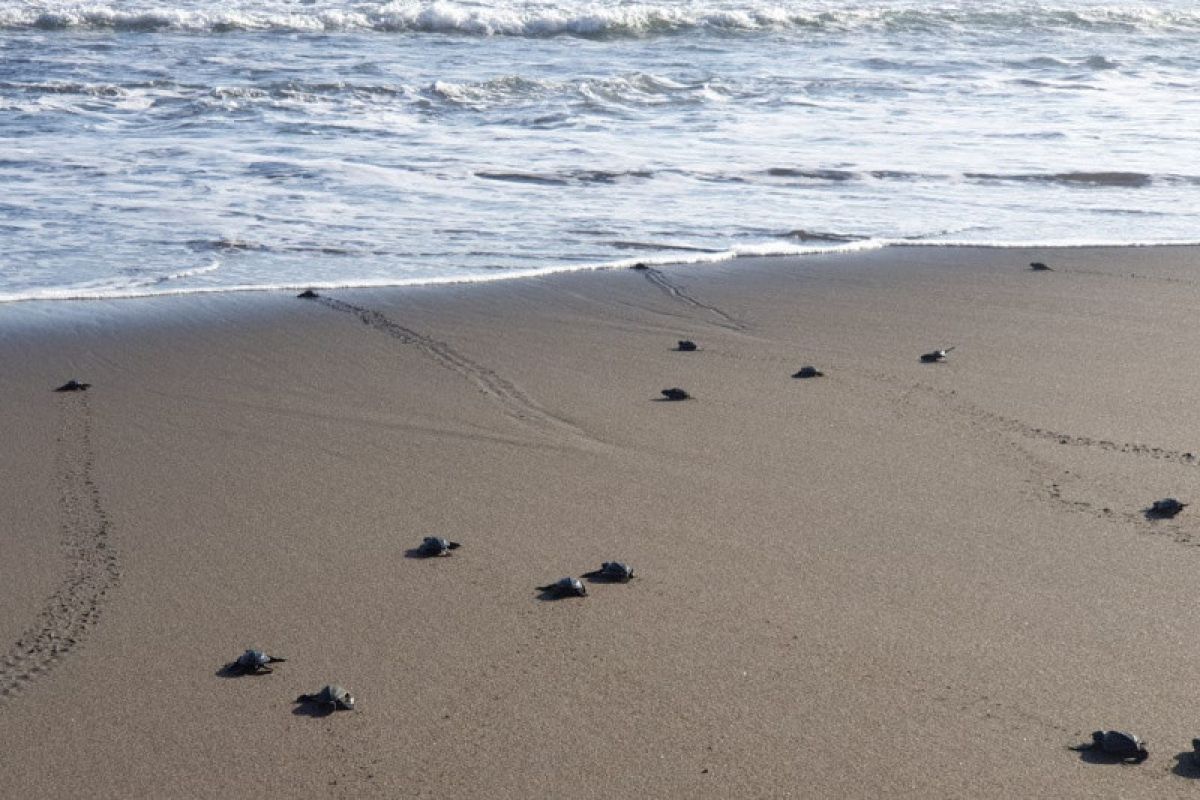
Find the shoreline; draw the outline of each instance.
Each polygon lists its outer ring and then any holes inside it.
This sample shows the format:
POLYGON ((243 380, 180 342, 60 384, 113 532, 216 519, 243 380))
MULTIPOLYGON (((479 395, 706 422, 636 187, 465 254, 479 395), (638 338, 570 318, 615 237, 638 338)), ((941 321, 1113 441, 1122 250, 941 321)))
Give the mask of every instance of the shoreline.
POLYGON ((1200 654, 1192 601, 1200 528, 1190 513, 1153 522, 1141 510, 1163 496, 1194 502, 1200 440, 1194 311, 1200 246, 1147 248, 903 248, 804 258, 765 257, 656 271, 610 270, 474 285, 332 291, 319 303, 279 293, 68 304, 0 313, 0 353, 9 369, 0 391, 12 444, 0 470, 7 517, 0 525, 0 632, 7 652, 0 665, 0 785, 18 796, 140 797, 185 792, 194 797, 597 796, 1184 797, 1195 792, 1188 668, 1200 654), (1105 765, 1066 750, 1100 728, 1129 729, 1150 740, 1151 759, 1136 768, 1105 765), (639 573, 631 584, 590 584, 588 598, 544 601, 533 588, 617 558, 639 573), (291 701, 334 681, 358 696, 357 710, 314 718, 291 701), (289 659, 268 676, 229 679, 221 669, 249 646, 289 659), (405 554, 430 534, 464 543, 451 557, 421 561, 405 554), (919 364, 919 353, 954 345, 946 364, 919 364), (94 384, 85 394, 53 394, 68 377, 94 384), (691 402, 654 402, 668 386, 687 388, 691 402), (808 363, 827 373, 814 381, 790 377, 808 363), (701 345, 695 354, 672 350, 681 338, 701 345))
POLYGON ((901 248, 946 248, 952 250, 1050 251, 1113 250, 1153 248, 1200 248, 1200 241, 1096 243, 1046 242, 976 243, 965 241, 929 241, 898 239, 864 239, 846 241, 827 248, 764 244, 736 250, 714 252, 698 250, 694 258, 683 260, 671 257, 633 257, 619 261, 512 271, 493 275, 447 276, 432 278, 415 278, 405 281, 316 282, 281 285, 238 285, 223 287, 198 287, 169 290, 125 293, 73 294, 71 289, 42 290, 48 294, 0 299, 0 309, 27 305, 52 306, 57 304, 233 295, 297 292, 307 289, 334 291, 379 291, 483 285, 582 273, 620 271, 642 262, 654 268, 680 269, 710 266, 727 262, 752 262, 759 259, 804 259, 812 257, 852 256, 901 248))

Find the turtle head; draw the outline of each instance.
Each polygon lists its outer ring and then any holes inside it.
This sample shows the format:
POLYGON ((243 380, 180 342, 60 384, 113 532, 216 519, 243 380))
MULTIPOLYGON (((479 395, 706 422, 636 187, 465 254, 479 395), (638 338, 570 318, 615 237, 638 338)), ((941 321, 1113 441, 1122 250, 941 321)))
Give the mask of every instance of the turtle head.
POLYGON ((1148 759, 1149 753, 1145 743, 1141 743, 1138 748, 1136 754, 1132 760, 1136 763, 1140 763, 1148 759))
POLYGON ((1092 735, 1093 742, 1096 744, 1100 744, 1104 741, 1105 731, 1094 731, 1092 735))
POLYGON ((339 704, 346 710, 353 710, 355 706, 355 698, 348 692, 339 700, 339 704))

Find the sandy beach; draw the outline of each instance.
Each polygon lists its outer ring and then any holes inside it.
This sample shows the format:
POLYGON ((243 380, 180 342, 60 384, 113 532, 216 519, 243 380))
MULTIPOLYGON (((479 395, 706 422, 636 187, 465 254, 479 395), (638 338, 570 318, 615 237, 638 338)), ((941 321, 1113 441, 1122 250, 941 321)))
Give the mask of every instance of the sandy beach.
POLYGON ((0 464, 0 636, 0 794, 13 797, 842 798, 1191 797, 1200 774, 1190 746, 1200 727, 1192 680, 1200 652, 1196 599, 1200 509, 1153 521, 1142 510, 1163 496, 1200 503, 1198 248, 1035 249, 895 247, 873 252, 573 274, 472 285, 326 292, 316 301, 281 292, 0 307, 0 401, 8 444, 0 464), (1150 760, 1134 767, 1070 751, 1098 728, 1126 728, 1149 740, 1150 760), (545 600, 533 588, 619 558, 638 573, 630 584, 589 584, 589 597, 545 600), (355 693, 358 709, 321 716, 292 700, 332 681, 355 693), (270 675, 229 678, 221 668, 249 646, 288 658, 270 675), (446 559, 412 559, 407 552, 431 534, 463 543, 446 559), (946 363, 921 364, 921 352, 954 346, 946 363), (70 377, 92 383, 87 393, 51 392, 70 377), (666 387, 686 388, 689 402, 656 402, 666 387), (802 365, 817 365, 824 378, 792 379, 802 365), (678 339, 697 341, 696 353, 675 352, 678 339))

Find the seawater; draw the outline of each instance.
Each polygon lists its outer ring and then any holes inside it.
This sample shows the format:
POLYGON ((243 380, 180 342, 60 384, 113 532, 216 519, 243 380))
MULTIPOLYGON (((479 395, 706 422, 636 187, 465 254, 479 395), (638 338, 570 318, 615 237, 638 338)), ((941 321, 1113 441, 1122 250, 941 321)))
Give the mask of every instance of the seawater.
POLYGON ((149 0, 76 2, 0 0, 0 302, 269 288, 387 285, 490 279, 561 270, 910 244, 1152 244, 1200 240, 1200 10, 1194 2, 997 2, 668 0, 656 3, 565 0, 474 2, 331 2, 327 0, 149 0))

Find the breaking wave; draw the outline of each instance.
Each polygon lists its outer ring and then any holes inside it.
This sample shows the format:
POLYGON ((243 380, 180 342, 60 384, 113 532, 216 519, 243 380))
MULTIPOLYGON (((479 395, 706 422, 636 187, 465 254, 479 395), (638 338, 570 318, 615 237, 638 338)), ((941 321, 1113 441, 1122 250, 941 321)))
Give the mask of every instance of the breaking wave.
POLYGON ((0 29, 162 31, 223 34, 242 31, 319 32, 431 33, 469 36, 631 38, 694 32, 730 33, 796 31, 964 32, 1061 30, 1146 32, 1158 30, 1200 31, 1200 10, 1166 10, 1143 3, 1088 8, 1045 8, 995 3, 920 9, 903 2, 867 3, 843 9, 819 2, 801 4, 737 3, 688 4, 684 6, 638 3, 610 3, 582 6, 533 5, 480 5, 450 2, 406 2, 310 3, 303 11, 290 4, 235 2, 201 10, 192 5, 35 2, 8 2, 0 3, 0 29))

